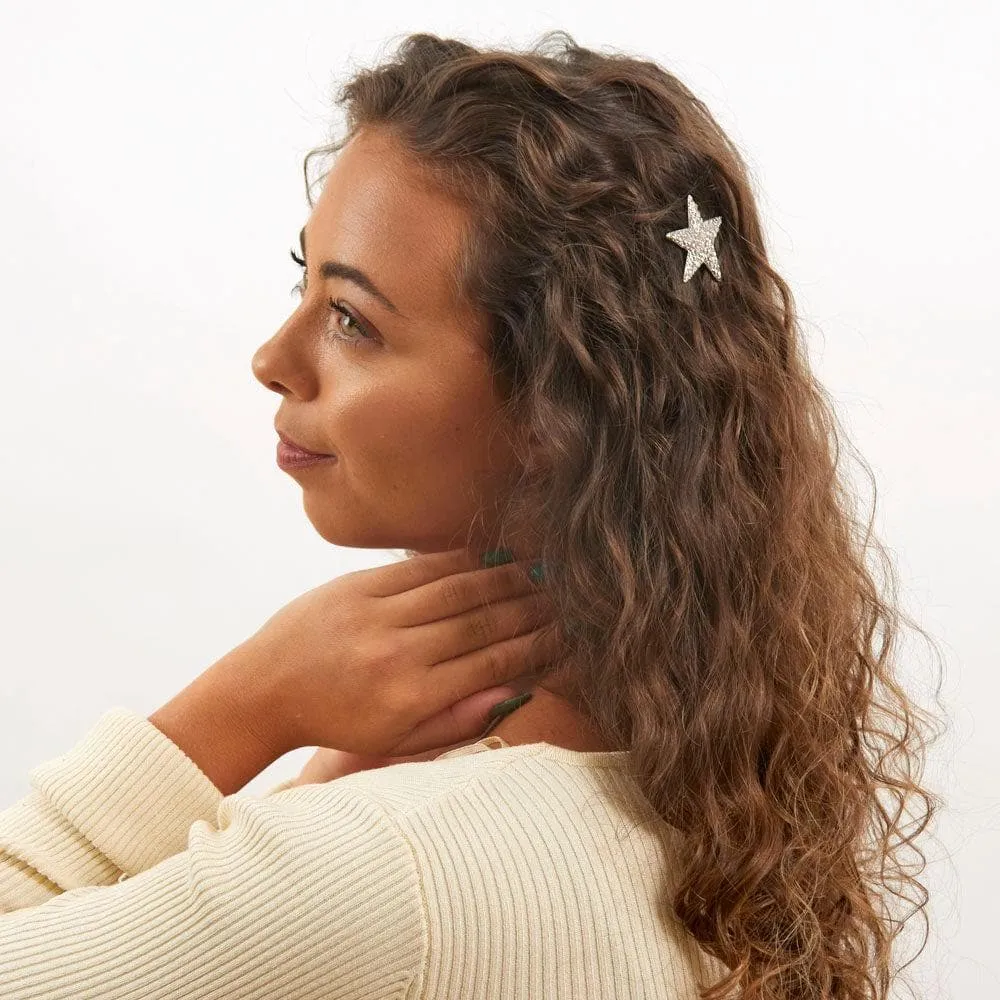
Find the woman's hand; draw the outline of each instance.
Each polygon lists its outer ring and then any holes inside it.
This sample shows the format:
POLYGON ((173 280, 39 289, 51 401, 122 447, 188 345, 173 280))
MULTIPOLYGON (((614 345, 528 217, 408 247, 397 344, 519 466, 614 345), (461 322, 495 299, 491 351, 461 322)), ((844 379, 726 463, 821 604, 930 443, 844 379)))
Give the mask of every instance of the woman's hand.
MULTIPOLYGON (((447 745, 434 747, 416 754, 391 756, 359 754, 320 746, 306 763, 296 778, 289 783, 293 786, 315 783, 324 783, 354 773, 406 762, 428 761, 450 751, 467 745, 475 740, 476 736, 447 745)), ((492 720, 491 729, 505 717, 532 698, 532 692, 526 689, 511 703, 505 703, 498 717, 492 720)), ((473 719, 473 724, 478 725, 478 719, 473 719)))
POLYGON ((528 578, 527 564, 518 562, 482 569, 472 551, 459 549, 419 556, 377 568, 348 573, 303 594, 275 614, 245 644, 255 666, 250 676, 237 677, 237 683, 256 685, 254 703, 267 706, 267 716, 253 723, 262 741, 270 741, 277 755, 302 746, 316 746, 374 758, 415 755, 476 738, 488 723, 488 709, 521 690, 514 680, 535 674, 562 651, 557 628, 552 627, 551 600, 528 578))

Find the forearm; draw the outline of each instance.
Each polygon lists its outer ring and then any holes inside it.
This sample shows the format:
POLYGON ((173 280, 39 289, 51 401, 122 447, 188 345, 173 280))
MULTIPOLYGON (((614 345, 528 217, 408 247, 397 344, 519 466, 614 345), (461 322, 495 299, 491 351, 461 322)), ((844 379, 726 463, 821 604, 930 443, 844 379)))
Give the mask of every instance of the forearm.
POLYGON ((224 795, 234 794, 292 747, 286 746, 277 725, 276 703, 267 694, 262 682, 263 674, 253 660, 254 648, 243 643, 220 659, 148 718, 150 722, 169 738, 190 758, 224 795))
POLYGON ((120 706, 108 709, 74 746, 29 770, 30 793, 0 812, 0 914, 35 906, 64 891, 84 886, 112 885, 121 875, 143 872, 185 848, 191 823, 202 819, 213 826, 222 795, 209 778, 145 716, 120 706))

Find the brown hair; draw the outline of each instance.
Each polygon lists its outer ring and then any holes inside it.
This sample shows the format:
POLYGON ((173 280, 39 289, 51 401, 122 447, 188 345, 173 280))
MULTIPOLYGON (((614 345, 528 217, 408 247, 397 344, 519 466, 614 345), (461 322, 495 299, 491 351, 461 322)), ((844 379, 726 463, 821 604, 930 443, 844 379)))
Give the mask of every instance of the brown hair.
POLYGON ((745 163, 705 106, 673 75, 651 61, 585 49, 557 30, 526 51, 486 50, 423 32, 405 37, 390 60, 353 74, 336 99, 347 111, 346 135, 311 153, 333 154, 360 128, 387 128, 471 218, 456 281, 456 295, 490 319, 492 364, 512 413, 534 430, 541 456, 505 501, 506 517, 538 528, 550 591, 579 679, 584 708, 612 747, 627 747, 641 789, 658 816, 686 834, 672 912, 704 949, 732 972, 701 992, 705 1000, 885 999, 895 978, 892 945, 908 917, 925 911, 924 854, 914 843, 942 801, 919 784, 934 719, 913 703, 894 674, 896 640, 903 621, 931 638, 897 606, 895 572, 885 547, 862 522, 838 465, 841 428, 826 393, 809 370, 789 287, 769 263, 745 163), (663 234, 686 226, 688 193, 706 218, 721 216, 719 283, 703 268, 683 282, 684 251, 663 234), (884 594, 865 558, 871 551, 886 575, 884 594))

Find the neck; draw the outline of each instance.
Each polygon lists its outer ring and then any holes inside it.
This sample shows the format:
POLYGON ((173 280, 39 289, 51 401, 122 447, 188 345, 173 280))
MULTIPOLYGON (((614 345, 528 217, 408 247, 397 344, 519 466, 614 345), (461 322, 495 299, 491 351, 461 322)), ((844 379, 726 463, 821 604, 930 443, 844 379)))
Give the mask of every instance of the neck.
POLYGON ((565 696, 540 682, 531 688, 533 698, 502 720, 489 734, 499 736, 511 745, 545 742, 572 750, 587 752, 615 749, 606 744, 584 715, 565 696))

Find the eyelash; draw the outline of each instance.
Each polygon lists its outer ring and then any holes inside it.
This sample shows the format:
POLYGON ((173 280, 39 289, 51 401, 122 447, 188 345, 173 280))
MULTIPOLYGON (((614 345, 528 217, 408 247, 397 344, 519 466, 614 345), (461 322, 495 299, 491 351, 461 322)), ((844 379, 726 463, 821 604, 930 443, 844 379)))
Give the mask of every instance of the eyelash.
MULTIPOLYGON (((340 317, 349 317, 360 336, 356 337, 345 337, 338 333, 332 334, 336 339, 350 346, 357 346, 361 344, 374 341, 365 324, 349 310, 345 308, 336 300, 329 300, 329 308, 340 317)), ((305 288, 305 273, 302 280, 292 287, 291 292, 298 292, 300 296, 304 294, 305 288)), ((304 270, 306 266, 305 260, 297 255, 294 250, 290 250, 291 257, 304 270)))

